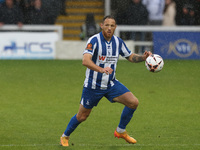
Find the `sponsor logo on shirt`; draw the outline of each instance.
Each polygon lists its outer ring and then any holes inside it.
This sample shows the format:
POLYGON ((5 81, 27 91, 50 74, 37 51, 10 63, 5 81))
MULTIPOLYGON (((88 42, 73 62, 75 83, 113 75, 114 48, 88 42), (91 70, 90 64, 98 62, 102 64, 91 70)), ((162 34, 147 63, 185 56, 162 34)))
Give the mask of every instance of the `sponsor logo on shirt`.
POLYGON ((116 63, 118 59, 118 57, 114 56, 109 56, 111 57, 106 56, 108 57, 104 56, 99 56, 99 62, 102 63, 116 63))
POLYGON ((99 60, 100 60, 104 61, 106 57, 107 56, 99 56, 99 60))

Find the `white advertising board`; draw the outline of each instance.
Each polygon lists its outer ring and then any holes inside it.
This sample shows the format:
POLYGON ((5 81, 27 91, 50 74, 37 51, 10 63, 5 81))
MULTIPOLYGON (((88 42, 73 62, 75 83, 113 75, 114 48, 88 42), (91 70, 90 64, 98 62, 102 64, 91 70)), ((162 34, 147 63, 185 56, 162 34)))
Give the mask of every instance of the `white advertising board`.
POLYGON ((56 40, 57 42, 59 38, 57 33, 53 32, 0 32, 0 59, 54 59, 55 57, 55 47, 56 40))

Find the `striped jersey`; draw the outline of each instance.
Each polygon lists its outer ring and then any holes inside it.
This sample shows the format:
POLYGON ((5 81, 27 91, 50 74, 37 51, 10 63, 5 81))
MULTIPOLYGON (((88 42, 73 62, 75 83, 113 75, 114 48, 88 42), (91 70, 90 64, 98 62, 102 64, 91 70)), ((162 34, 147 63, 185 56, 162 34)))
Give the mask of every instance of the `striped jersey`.
POLYGON ((110 41, 111 42, 106 41, 106 40, 103 35, 102 32, 99 33, 93 36, 87 41, 87 45, 85 50, 83 54, 88 53, 92 55, 92 61, 97 65, 103 68, 108 67, 112 68, 113 70, 112 74, 107 75, 107 74, 94 71, 88 68, 87 67, 86 73, 86 77, 84 83, 84 87, 92 89, 106 89, 114 85, 115 75, 117 64, 118 59, 120 54, 123 57, 129 57, 132 53, 127 47, 122 39, 113 35, 113 36, 110 41))

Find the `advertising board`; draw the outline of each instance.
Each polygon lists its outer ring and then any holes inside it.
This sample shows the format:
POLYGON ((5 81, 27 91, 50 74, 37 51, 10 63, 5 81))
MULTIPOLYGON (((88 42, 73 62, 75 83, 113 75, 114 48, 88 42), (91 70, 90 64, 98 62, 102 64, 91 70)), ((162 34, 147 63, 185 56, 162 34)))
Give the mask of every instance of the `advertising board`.
POLYGON ((164 58, 165 59, 200 59, 200 32, 153 32, 153 33, 154 53, 158 54, 164 58))
POLYGON ((1 32, 0 35, 0 59, 54 59, 55 57, 55 42, 58 41, 58 34, 54 32, 1 32))

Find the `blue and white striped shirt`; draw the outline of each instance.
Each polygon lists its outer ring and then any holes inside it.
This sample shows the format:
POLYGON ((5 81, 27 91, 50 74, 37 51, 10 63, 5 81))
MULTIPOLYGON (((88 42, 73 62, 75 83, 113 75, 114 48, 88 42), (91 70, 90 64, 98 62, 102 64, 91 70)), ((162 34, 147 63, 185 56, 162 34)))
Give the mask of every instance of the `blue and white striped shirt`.
POLYGON ((99 33, 93 36, 87 41, 87 45, 85 50, 83 54, 88 53, 92 55, 92 61, 97 65, 103 68, 108 67, 112 68, 113 70, 112 74, 107 75, 107 74, 94 71, 88 68, 87 67, 86 73, 86 77, 84 83, 84 87, 92 89, 106 89, 114 85, 115 75, 117 65, 118 57, 119 59, 119 54, 123 57, 128 57, 130 56, 132 52, 128 49, 123 40, 118 37, 114 36, 112 37, 110 42, 107 42, 102 33, 102 32, 99 33))

